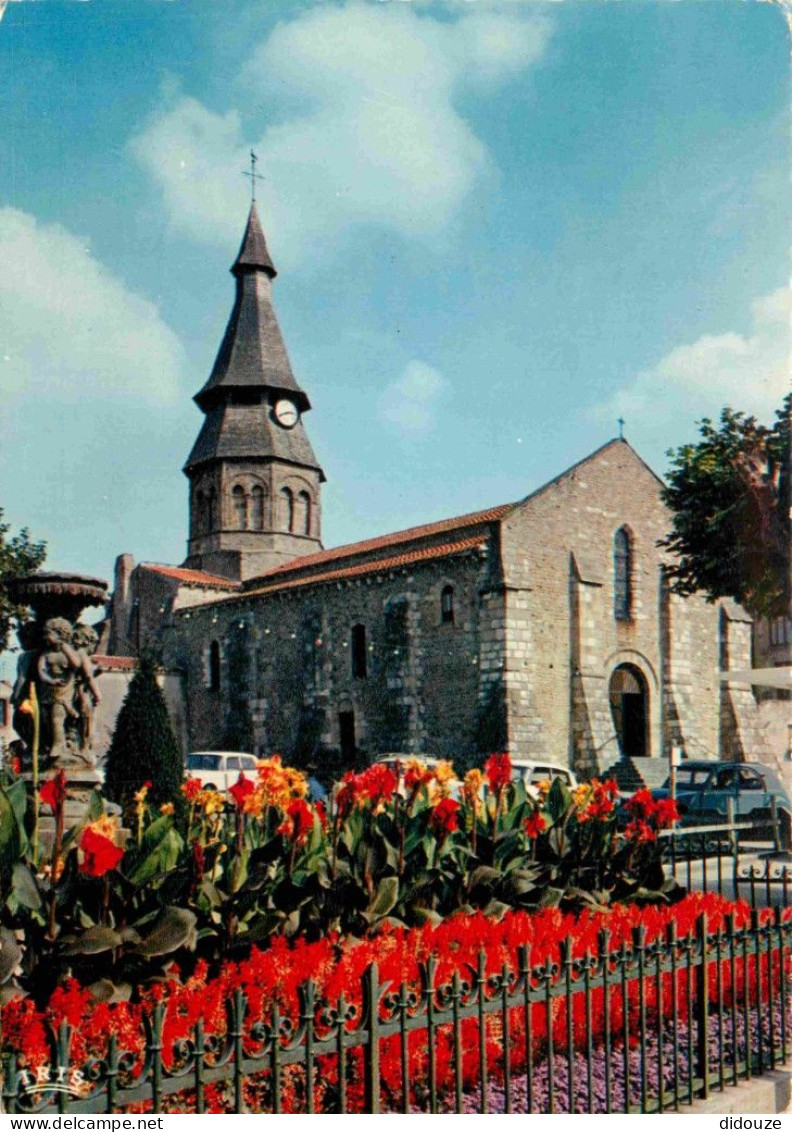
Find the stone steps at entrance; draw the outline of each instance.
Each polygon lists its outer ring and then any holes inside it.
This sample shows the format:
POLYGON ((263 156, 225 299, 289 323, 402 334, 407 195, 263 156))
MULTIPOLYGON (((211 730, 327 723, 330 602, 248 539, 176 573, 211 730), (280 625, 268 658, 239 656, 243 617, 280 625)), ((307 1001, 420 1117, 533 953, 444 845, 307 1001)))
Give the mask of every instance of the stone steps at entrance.
POLYGON ((669 775, 669 763, 667 759, 655 758, 639 758, 634 759, 623 757, 602 768, 600 777, 604 779, 612 778, 616 780, 622 793, 633 793, 644 786, 652 790, 662 787, 669 775))

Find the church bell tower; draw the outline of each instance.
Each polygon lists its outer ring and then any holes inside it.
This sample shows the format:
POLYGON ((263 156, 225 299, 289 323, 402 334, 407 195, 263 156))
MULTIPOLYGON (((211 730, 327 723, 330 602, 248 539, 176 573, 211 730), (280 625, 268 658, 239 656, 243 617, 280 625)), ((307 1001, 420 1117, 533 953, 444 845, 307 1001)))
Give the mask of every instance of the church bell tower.
POLYGON ((294 377, 272 303, 272 282, 277 274, 269 254, 254 199, 240 250, 231 270, 236 282, 235 302, 211 375, 194 399, 206 418, 184 468, 190 483, 188 556, 184 566, 243 581, 281 564, 321 549, 321 484, 326 480, 303 427, 303 415, 311 408, 309 399, 294 377))

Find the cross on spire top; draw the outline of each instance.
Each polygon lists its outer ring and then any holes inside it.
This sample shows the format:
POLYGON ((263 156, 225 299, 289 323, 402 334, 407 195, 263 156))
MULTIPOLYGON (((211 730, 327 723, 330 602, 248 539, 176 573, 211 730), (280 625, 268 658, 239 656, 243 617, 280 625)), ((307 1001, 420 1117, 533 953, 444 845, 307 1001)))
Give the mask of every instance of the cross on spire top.
POLYGON ((625 420, 621 417, 617 418, 617 422, 619 429, 619 439, 622 440, 624 439, 624 430, 625 420))
POLYGON ((242 175, 250 178, 251 188, 251 203, 255 203, 256 199, 256 181, 265 179, 263 175, 256 173, 256 166, 258 158, 255 152, 251 148, 250 153, 250 158, 251 166, 250 171, 243 171, 242 175))

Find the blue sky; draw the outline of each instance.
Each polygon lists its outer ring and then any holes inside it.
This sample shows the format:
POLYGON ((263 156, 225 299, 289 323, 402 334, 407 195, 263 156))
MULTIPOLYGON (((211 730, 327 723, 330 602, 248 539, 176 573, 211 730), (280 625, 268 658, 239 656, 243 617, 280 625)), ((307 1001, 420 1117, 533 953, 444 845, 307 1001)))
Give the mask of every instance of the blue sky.
POLYGON ((110 575, 115 555, 125 550, 144 560, 180 562, 185 554, 188 486, 180 470, 202 419, 191 399, 209 373, 232 302, 231 265, 247 213, 246 153, 253 144, 261 157, 260 209, 277 267, 275 300, 296 374, 314 404, 305 424, 329 479, 322 497, 326 546, 519 498, 614 435, 621 414, 631 443, 662 473, 666 448, 693 438, 696 419, 729 403, 769 418, 788 385, 789 44, 782 12, 776 5, 737 2, 549 3, 485 0, 276 4, 250 0, 11 0, 0 23, 0 390, 0 507, 50 544, 49 566, 110 575))

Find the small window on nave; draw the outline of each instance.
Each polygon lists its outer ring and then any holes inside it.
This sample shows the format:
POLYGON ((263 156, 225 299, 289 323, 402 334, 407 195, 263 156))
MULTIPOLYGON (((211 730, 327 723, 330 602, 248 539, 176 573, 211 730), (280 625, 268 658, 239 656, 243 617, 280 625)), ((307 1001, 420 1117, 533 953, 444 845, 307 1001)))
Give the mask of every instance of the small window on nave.
POLYGON ((454 588, 450 585, 446 585, 441 592, 441 622, 444 624, 454 624, 454 588))
POLYGON ((220 665, 220 649, 219 644, 215 639, 210 643, 209 656, 209 687, 211 691, 219 691, 221 682, 220 665))
POLYGON ((367 674, 366 630, 364 625, 358 624, 351 629, 351 669, 353 678, 365 678, 367 674))

